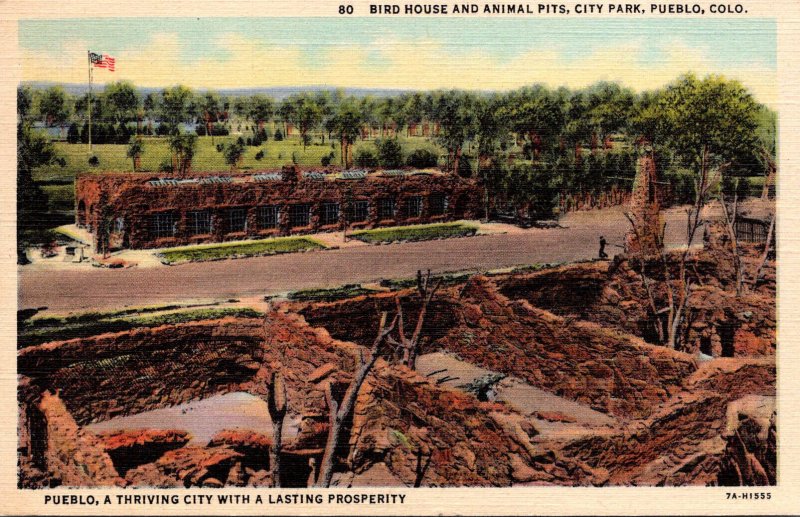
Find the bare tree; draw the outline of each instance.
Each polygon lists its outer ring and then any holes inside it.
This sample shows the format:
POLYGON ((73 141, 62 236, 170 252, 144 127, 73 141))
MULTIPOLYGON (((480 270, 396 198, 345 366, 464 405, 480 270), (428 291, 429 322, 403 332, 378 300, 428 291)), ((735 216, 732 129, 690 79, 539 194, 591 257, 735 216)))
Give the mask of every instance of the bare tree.
MULTIPOLYGON (((268 411, 272 425, 272 443, 269 454, 271 476, 274 487, 281 487, 281 467, 282 433, 283 425, 287 411, 287 399, 286 388, 282 373, 278 369, 281 365, 276 361, 273 365, 273 370, 266 386, 266 395, 268 411)), ((265 348, 273 347, 273 340, 269 336, 269 308, 264 319, 264 338, 265 348)), ((286 345, 278 346, 278 352, 282 359, 285 359, 286 345)))
POLYGON ((283 424, 287 410, 287 402, 286 389, 282 374, 278 372, 273 372, 270 381, 267 405, 269 414, 272 422, 273 434, 273 442, 270 449, 270 469, 272 476, 274 487, 281 487, 281 462, 282 440, 282 432, 283 424))
MULTIPOLYGON (((643 248, 641 245, 637 247, 639 253, 640 277, 648 297, 649 307, 652 314, 652 320, 659 342, 665 344, 664 328, 660 317, 661 311, 657 308, 656 299, 653 287, 653 280, 648 277, 646 273, 646 256, 643 248)), ((625 211, 625 216, 630 223, 637 240, 642 242, 642 236, 638 226, 633 215, 625 211)), ((659 240, 659 246, 663 246, 663 236, 659 240)))
POLYGON ((738 190, 738 181, 737 179, 732 208, 730 212, 726 202, 724 193, 720 192, 719 198, 723 213, 726 231, 731 244, 735 278, 735 290, 738 297, 742 294, 744 287, 744 279, 742 261, 735 229, 736 222, 738 214, 738 193, 735 191, 738 190))
POLYGON ((727 235, 731 243, 731 251, 733 260, 735 276, 735 285, 737 297, 741 295, 750 288, 754 288, 759 280, 762 271, 772 249, 772 240, 774 235, 775 223, 776 218, 773 213, 771 218, 762 255, 757 263, 752 275, 748 275, 742 257, 742 250, 738 242, 735 228, 738 215, 737 200, 737 194, 735 193, 732 207, 730 210, 727 204, 723 193, 720 193, 719 199, 722 207, 727 235))
MULTIPOLYGON (((679 343, 680 330, 686 308, 688 304, 692 281, 687 275, 687 260, 694 240, 699 229, 703 224, 702 213, 711 188, 719 177, 720 171, 707 172, 707 167, 703 166, 699 177, 695 184, 695 200, 687 211, 686 244, 678 259, 678 274, 675 279, 671 273, 670 260, 664 242, 665 226, 661 228, 657 243, 664 276, 663 289, 666 294, 666 306, 659 309, 656 302, 656 291, 653 287, 653 280, 647 277, 645 265, 647 258, 640 245, 640 276, 647 292, 650 309, 653 314, 654 323, 660 342, 671 349, 676 349, 679 343), (662 327, 661 318, 664 314, 666 318, 666 333, 662 327)), ((625 213, 626 217, 630 223, 637 239, 641 240, 642 236, 639 230, 640 225, 631 214, 625 213)), ((706 161, 705 151, 702 159, 706 161)))
POLYGON ((423 275, 421 270, 417 271, 417 291, 420 298, 420 306, 414 330, 410 337, 406 336, 404 314, 399 297, 395 297, 396 306, 398 321, 398 340, 391 337, 387 337, 387 342, 398 350, 402 354, 401 363, 412 369, 416 369, 416 360, 419 343, 428 307, 432 299, 442 282, 441 278, 432 283, 431 272, 429 269, 426 275, 423 275))
POLYGON ((767 260, 772 249, 772 243, 775 227, 776 217, 773 213, 767 235, 763 252, 753 275, 749 282, 752 288, 755 288, 761 274, 761 272, 767 260))
POLYGON ((421 487, 423 480, 432 460, 433 452, 429 452, 428 454, 424 454, 422 448, 418 448, 416 452, 417 459, 416 463, 414 487, 416 488, 421 487))
POLYGON ((369 358, 365 358, 362 353, 359 359, 360 365, 353 379, 347 389, 340 405, 334 396, 330 381, 325 385, 325 395, 329 410, 329 416, 330 428, 320 467, 320 474, 316 486, 325 488, 329 487, 333 476, 334 458, 340 442, 343 424, 352 413, 360 389, 381 353, 382 347, 390 333, 394 331, 399 316, 394 317, 391 324, 387 325, 387 312, 382 312, 380 320, 379 330, 370 350, 369 358))

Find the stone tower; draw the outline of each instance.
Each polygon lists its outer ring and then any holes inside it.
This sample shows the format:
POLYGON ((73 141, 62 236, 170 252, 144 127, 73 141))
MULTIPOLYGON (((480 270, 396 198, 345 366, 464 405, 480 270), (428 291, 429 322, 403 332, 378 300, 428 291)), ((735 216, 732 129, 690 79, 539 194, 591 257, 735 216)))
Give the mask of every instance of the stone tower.
POLYGON ((625 253, 638 253, 642 252, 646 255, 652 255, 662 252, 662 233, 664 224, 660 214, 660 204, 656 165, 651 147, 646 145, 637 162, 637 171, 635 179, 628 213, 634 224, 634 228, 629 228, 626 236, 625 245, 625 253))

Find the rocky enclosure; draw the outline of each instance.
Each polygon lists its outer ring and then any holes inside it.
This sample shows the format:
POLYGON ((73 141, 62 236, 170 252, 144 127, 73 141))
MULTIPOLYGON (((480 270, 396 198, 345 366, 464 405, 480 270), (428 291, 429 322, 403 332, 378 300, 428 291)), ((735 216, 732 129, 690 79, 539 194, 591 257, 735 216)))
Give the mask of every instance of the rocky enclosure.
MULTIPOLYGON (((507 486, 525 484, 592 485, 768 485, 776 483, 775 334, 775 266, 769 261, 759 284, 738 298, 730 289, 731 271, 720 250, 708 246, 691 257, 693 286, 685 333, 679 351, 656 345, 648 319, 639 272, 643 265, 632 259, 569 265, 535 272, 474 277, 440 289, 427 311, 420 353, 431 360, 419 372, 397 364, 389 355, 379 359, 360 392, 335 461, 334 484, 341 486, 507 486)), ((93 433, 86 425, 234 391, 266 398, 272 372, 281 372, 286 383, 291 432, 283 434, 281 485, 304 488, 314 481, 330 427, 324 387, 329 384, 334 397, 341 397, 378 328, 379 311, 393 312, 399 296, 410 327, 414 325, 416 291, 406 290, 325 302, 279 302, 262 318, 236 318, 171 325, 42 344, 19 351, 19 484, 25 488, 66 485, 173 486, 272 486, 270 466, 271 429, 224 429, 205 444, 194 443, 184 429, 130 429, 93 433)), ((758 250, 751 249, 744 260, 757 260, 758 250)))

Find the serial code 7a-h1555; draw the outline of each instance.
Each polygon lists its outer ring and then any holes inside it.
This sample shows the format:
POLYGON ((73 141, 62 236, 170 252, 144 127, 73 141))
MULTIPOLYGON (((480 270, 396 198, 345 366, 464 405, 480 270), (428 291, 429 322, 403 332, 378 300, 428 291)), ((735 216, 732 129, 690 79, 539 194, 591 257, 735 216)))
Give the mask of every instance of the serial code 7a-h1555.
POLYGON ((726 499, 733 500, 771 500, 771 492, 726 492, 726 499))

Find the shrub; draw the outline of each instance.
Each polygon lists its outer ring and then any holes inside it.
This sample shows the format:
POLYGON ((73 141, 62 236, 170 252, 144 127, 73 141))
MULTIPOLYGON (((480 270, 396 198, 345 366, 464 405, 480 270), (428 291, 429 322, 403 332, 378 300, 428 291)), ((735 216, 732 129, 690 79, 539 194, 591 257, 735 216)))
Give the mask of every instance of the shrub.
POLYGON ((239 164, 244 154, 245 150, 244 146, 237 142, 229 144, 224 148, 223 155, 227 164, 235 167, 239 164))
POLYGON ((296 165, 299 163, 299 158, 297 152, 293 152, 292 155, 292 163, 296 165))
POLYGON ((222 152, 224 149, 224 145, 223 143, 219 143, 215 145, 217 152, 222 152))
POLYGON ((157 136, 164 136, 177 134, 178 130, 177 126, 164 122, 160 123, 155 132, 157 136))
POLYGON ((259 256, 324 249, 323 245, 313 239, 302 237, 285 237, 255 241, 247 243, 230 243, 172 248, 163 250, 158 254, 163 264, 173 264, 187 262, 216 260, 232 258, 259 256))
POLYGON ((406 226, 391 227, 366 230, 359 230, 351 233, 351 238, 370 243, 375 243, 409 241, 419 241, 475 235, 478 230, 477 226, 461 223, 443 223, 439 224, 406 226))
POLYGON ((274 137, 275 142, 276 141, 281 141, 285 138, 283 138, 283 134, 280 129, 276 129, 274 137))
POLYGON ((329 166, 333 161, 335 157, 335 155, 332 151, 331 153, 321 158, 321 165, 325 166, 329 166))
POLYGON ((120 123, 116 131, 116 137, 114 143, 121 144, 126 144, 130 141, 131 137, 134 133, 134 130, 125 124, 120 123))
POLYGON ((376 167, 379 165, 378 158, 373 151, 367 148, 360 148, 356 153, 354 161, 357 166, 362 167, 376 167))
POLYGON ((255 160, 260 161, 265 157, 265 153, 264 150, 260 150, 254 155, 255 160))
POLYGON ((167 173, 171 173, 173 172, 173 168, 172 164, 170 160, 165 160, 160 163, 159 168, 159 172, 167 173))
POLYGON ((98 166, 100 162, 98 157, 96 155, 92 155, 88 160, 89 165, 94 166, 98 166))
POLYGON ((749 196, 751 192, 750 186, 750 182, 747 177, 733 177, 728 175, 724 175, 721 188, 726 198, 733 199, 734 195, 740 199, 742 199, 749 196))
POLYGON ((264 130, 260 131, 254 131, 254 135, 252 139, 248 138, 248 145, 253 145, 251 146, 257 147, 261 145, 266 139, 266 134, 264 130))
POLYGON ((394 168, 401 167, 403 163, 402 149, 400 143, 395 139, 384 139, 376 141, 376 144, 378 152, 378 161, 381 166, 387 168, 394 168))
POLYGON ((458 176, 465 178, 470 178, 473 172, 472 167, 470 161, 466 156, 462 156, 459 161, 458 168, 457 172, 458 176))
POLYGON ((69 127, 67 134, 67 142, 71 144, 77 144, 80 140, 80 133, 77 124, 73 122, 69 127))
POLYGON ((438 162, 438 155, 429 149, 417 149, 408 156, 407 163, 410 167, 417 168, 425 168, 436 167, 438 162))

